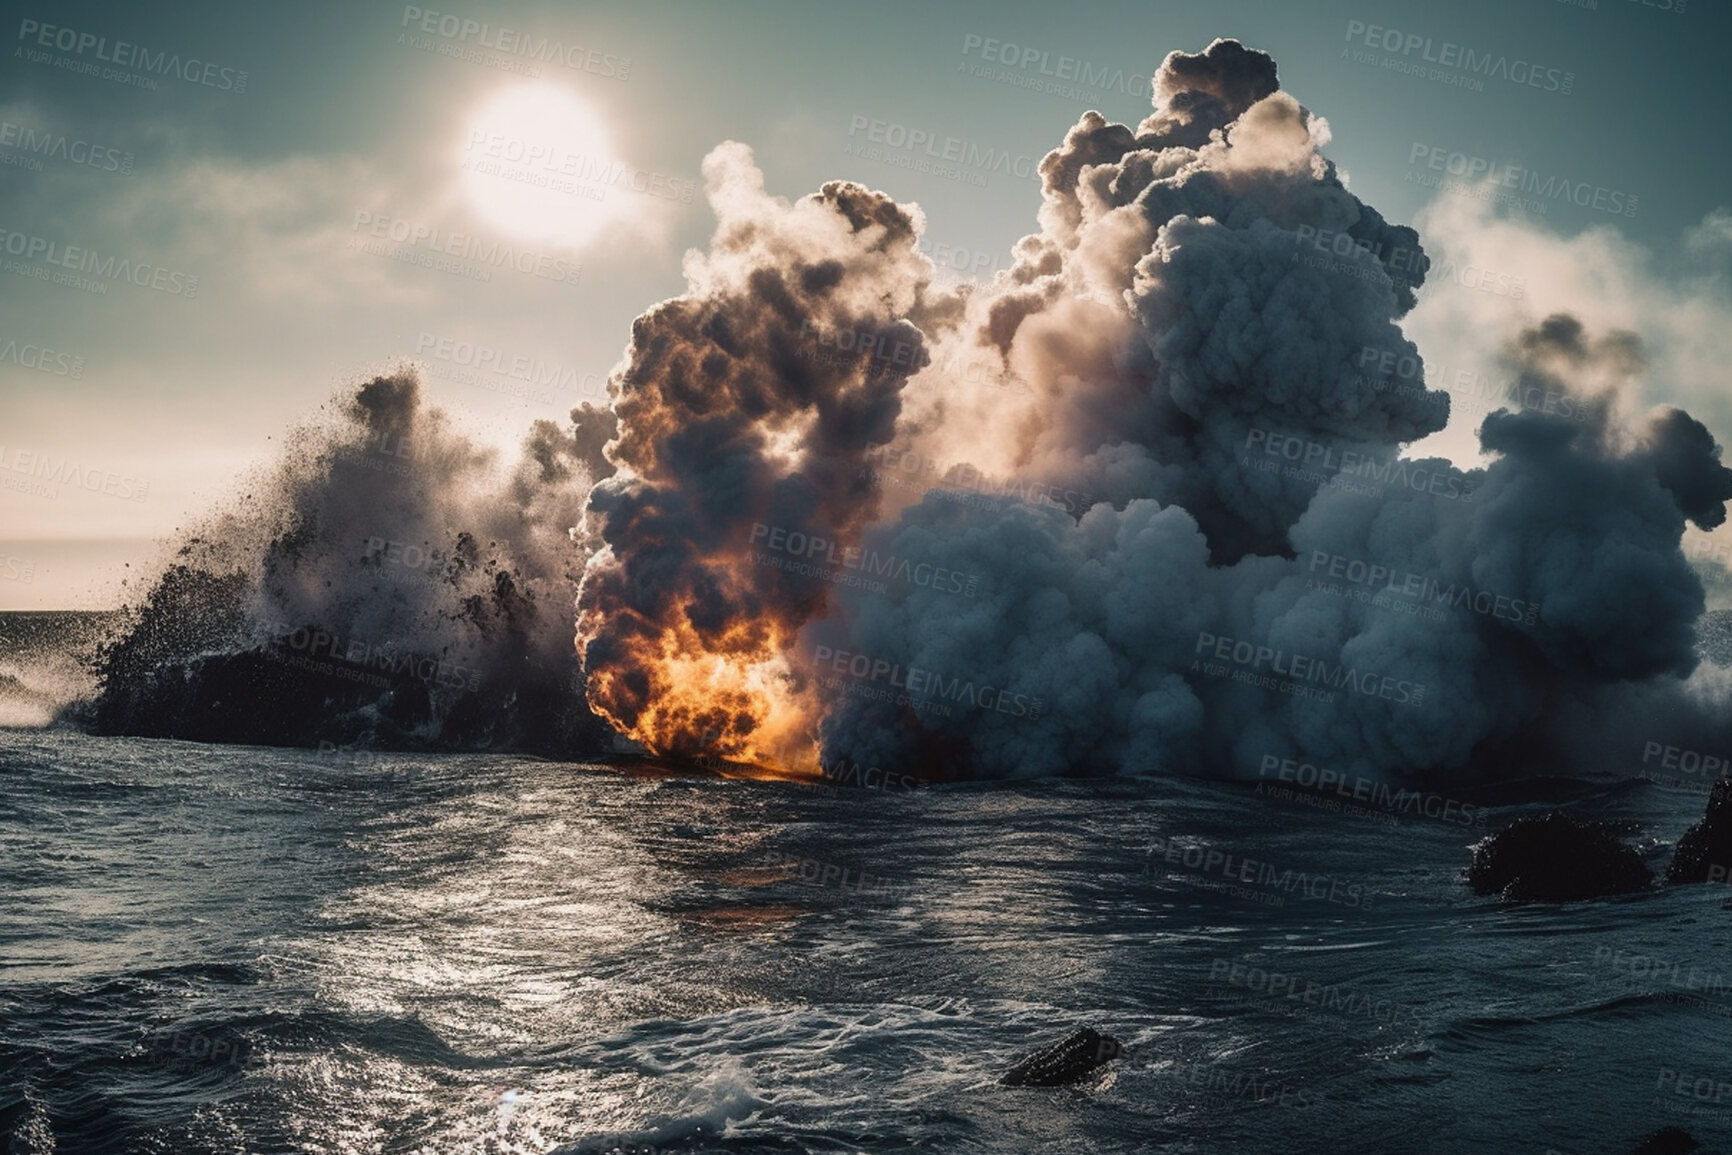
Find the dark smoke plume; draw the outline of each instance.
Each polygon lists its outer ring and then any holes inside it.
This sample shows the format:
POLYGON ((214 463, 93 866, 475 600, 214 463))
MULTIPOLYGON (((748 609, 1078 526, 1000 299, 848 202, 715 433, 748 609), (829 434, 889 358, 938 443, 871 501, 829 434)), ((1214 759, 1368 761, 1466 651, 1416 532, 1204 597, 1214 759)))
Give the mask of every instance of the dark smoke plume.
POLYGON ((849 182, 833 182, 794 206, 768 199, 747 149, 719 148, 705 163, 705 176, 720 222, 710 255, 690 268, 695 290, 643 314, 634 325, 629 365, 611 382, 620 431, 608 454, 619 471, 597 485, 589 500, 605 546, 591 561, 583 582, 578 623, 592 706, 621 729, 656 750, 766 761, 798 757, 803 719, 788 705, 806 697, 806 680, 783 659, 801 627, 826 609, 827 584, 806 572, 753 563, 768 529, 835 540, 854 540, 878 510, 877 494, 861 473, 869 452, 893 437, 905 377, 927 361, 922 334, 907 318, 923 303, 930 268, 915 250, 919 218, 886 197, 849 182))

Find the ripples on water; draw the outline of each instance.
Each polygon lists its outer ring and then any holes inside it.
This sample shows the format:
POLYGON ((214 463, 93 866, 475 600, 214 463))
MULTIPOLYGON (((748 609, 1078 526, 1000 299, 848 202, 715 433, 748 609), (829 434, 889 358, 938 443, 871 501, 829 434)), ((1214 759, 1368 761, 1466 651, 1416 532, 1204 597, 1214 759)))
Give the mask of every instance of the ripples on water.
MULTIPOLYGON (((1671 1122, 1722 1146, 1732 1108, 1662 1091, 1661 1070, 1732 1079, 1732 961, 1721 887, 1694 887, 1560 907, 1510 907, 1468 895, 1457 876, 1480 829, 1406 817, 1398 827, 1279 803, 1238 788, 1169 782, 1058 783, 885 793, 679 777, 490 756, 356 756, 93 737, 58 731, 0 731, 0 1134, 19 1152, 1075 1151, 1279 1152, 1627 1151, 1639 1135, 1671 1122), (1020 1055, 1086 1022, 1118 1036, 1127 1057, 1076 1089, 1008 1089, 994 1082, 1020 1055), (1186 869, 1191 846, 1330 881, 1220 889, 1223 868, 1186 869), (1271 972, 1303 995, 1270 996, 1271 972)), ((1628 822, 1657 867, 1703 799, 1644 786, 1572 793, 1582 812, 1628 822)), ((1538 808, 1498 808, 1489 828, 1538 808)))

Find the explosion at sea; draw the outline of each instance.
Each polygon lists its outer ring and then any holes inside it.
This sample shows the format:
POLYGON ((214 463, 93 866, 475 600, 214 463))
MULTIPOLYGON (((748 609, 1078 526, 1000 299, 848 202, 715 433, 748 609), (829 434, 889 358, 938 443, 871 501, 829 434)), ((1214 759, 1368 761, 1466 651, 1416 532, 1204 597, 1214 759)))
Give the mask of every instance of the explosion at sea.
POLYGON ((1503 776, 1549 761, 1590 773, 1625 766, 1639 720, 1663 711, 1678 742, 1708 749, 1725 737, 1726 679, 1695 650, 1705 591, 1679 546, 1685 527, 1721 525, 1732 478, 1708 429, 1680 409, 1634 410, 1646 358, 1638 336, 1551 314, 1502 339, 1510 402, 1480 425, 1483 467, 1401 453, 1448 422, 1451 395, 1416 384, 1419 351, 1400 329, 1429 267, 1417 234, 1359 201, 1325 153, 1330 127, 1280 88, 1271 57, 1224 39, 1199 54, 1171 53, 1155 78, 1153 112, 1133 129, 1088 112, 1044 160, 1039 226, 990 284, 940 285, 919 249, 922 210, 846 180, 792 203, 769 195, 747 147, 723 143, 704 162, 716 235, 687 261, 688 290, 639 317, 604 410, 578 409, 569 427, 537 422, 517 466, 504 470, 420 400, 412 370, 367 383, 230 511, 195 530, 101 655, 102 691, 88 715, 102 731, 306 745, 319 741, 594 754, 622 735, 633 749, 815 772, 822 766, 888 767, 930 779, 1153 773, 1252 778, 1271 756, 1383 781, 1503 776))

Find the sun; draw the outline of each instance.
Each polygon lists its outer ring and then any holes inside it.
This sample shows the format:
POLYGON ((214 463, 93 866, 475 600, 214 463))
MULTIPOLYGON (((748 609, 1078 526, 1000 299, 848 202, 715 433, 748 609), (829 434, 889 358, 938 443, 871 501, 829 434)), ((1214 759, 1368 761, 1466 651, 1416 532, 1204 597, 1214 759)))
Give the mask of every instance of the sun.
POLYGON ((603 119, 577 95, 554 84, 540 83, 511 87, 492 96, 471 115, 461 142, 463 187, 476 211, 493 226, 519 237, 580 247, 628 212, 629 173, 613 152, 603 119))

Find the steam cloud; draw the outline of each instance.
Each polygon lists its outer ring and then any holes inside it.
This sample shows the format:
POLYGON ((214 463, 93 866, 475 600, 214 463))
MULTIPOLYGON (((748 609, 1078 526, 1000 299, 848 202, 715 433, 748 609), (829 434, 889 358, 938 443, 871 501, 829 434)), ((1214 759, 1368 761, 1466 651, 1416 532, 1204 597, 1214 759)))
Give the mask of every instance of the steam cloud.
POLYGON ((767 761, 912 767, 931 778, 1092 772, 1253 774, 1272 755, 1371 778, 1533 771, 1533 759, 1583 754, 1633 710, 1667 709, 1712 728, 1693 647, 1705 595, 1678 546, 1686 523, 1720 525, 1732 479, 1707 428, 1678 409, 1625 420, 1617 402, 1645 363, 1639 339, 1553 315, 1505 349, 1513 403, 1482 423, 1483 469, 1399 454, 1447 422, 1450 396, 1390 367, 1419 353, 1399 328, 1428 267, 1416 235, 1355 198, 1323 153, 1329 126, 1280 90, 1272 58, 1221 39, 1199 54, 1171 53, 1155 78, 1153 112, 1133 129, 1088 112, 1044 161, 1040 227, 990 285, 937 290, 916 245, 920 211, 846 181, 792 204, 767 196, 747 149, 724 144, 705 163, 718 229, 709 254, 688 259, 689 292, 641 316, 613 386, 618 433, 587 509, 599 538, 579 591, 578 638, 595 710, 653 749, 767 761), (795 567, 764 547, 770 528, 823 564, 795 567), (884 589, 847 581, 840 558, 882 566, 884 589), (898 574, 968 574, 969 593, 898 574))

